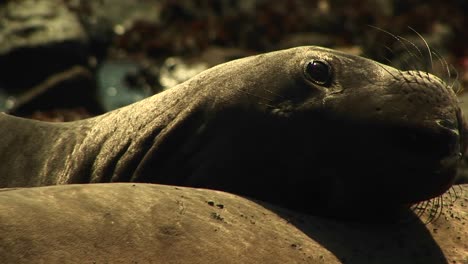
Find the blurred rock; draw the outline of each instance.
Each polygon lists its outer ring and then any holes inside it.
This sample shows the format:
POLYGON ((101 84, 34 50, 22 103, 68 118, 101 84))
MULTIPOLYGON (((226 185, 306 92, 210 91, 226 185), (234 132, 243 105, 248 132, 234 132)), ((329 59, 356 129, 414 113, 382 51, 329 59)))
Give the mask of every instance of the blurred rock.
POLYGON ((24 1, 8 1, 0 6, 0 73, 0 85, 9 89, 22 89, 30 87, 46 78, 53 73, 62 71, 74 65, 85 65, 87 61, 87 36, 76 16, 68 10, 61 0, 26 0, 24 1))
POLYGON ((24 117, 28 118, 42 121, 51 122, 66 122, 75 121, 87 118, 92 117, 92 116, 87 109, 80 107, 76 108, 70 109, 55 109, 47 111, 36 111, 29 115, 24 117))
POLYGON ((161 1, 151 1, 129 0, 101 0, 97 1, 81 0, 67 0, 67 6, 83 18, 83 19, 96 22, 99 21, 107 21, 114 28, 118 25, 122 26, 124 29, 131 26, 136 21, 143 20, 154 23, 158 23, 160 20, 161 1))
POLYGON ((141 81, 134 81, 135 78, 138 78, 139 72, 143 69, 143 65, 139 62, 129 59, 124 60, 111 60, 105 61, 98 67, 96 75, 98 88, 98 95, 100 103, 106 112, 117 108, 133 103, 151 95, 153 95, 151 89, 142 85, 141 81))
POLYGON ((79 19, 88 35, 91 52, 99 58, 103 58, 106 54, 108 47, 111 46, 115 36, 123 35, 137 23, 140 21, 145 21, 152 24, 158 24, 160 20, 160 13, 161 5, 160 1, 117 0, 102 0, 98 1, 78 0, 67 0, 66 3, 69 9, 73 11, 79 19))
POLYGON ((199 73, 207 69, 208 65, 202 62, 187 64, 182 58, 176 57, 168 57, 165 61, 161 68, 160 75, 160 82, 164 89, 170 88, 189 79, 199 73))
POLYGON ((248 52, 241 49, 212 46, 203 51, 199 56, 194 56, 186 58, 180 57, 170 57, 165 59, 164 63, 160 66, 159 79, 160 86, 164 89, 168 89, 193 77, 203 71, 214 66, 233 60, 255 54, 252 52, 248 52))
POLYGON ((59 108, 66 109, 70 109, 82 107, 90 114, 97 114, 102 113, 101 108, 96 99, 96 91, 94 77, 90 71, 85 68, 80 66, 76 66, 59 73, 53 75, 38 85, 21 94, 14 98, 10 98, 9 108, 5 111, 13 115, 26 116, 32 115, 36 111, 49 111, 59 108))
POLYGON ((305 46, 310 45, 327 47, 332 48, 336 43, 335 36, 331 35, 323 34, 308 32, 302 33, 297 33, 286 35, 283 38, 278 44, 277 49, 283 49, 295 47, 300 46, 305 46))
POLYGON ((249 51, 244 49, 238 48, 232 48, 217 46, 210 46, 202 52, 200 56, 194 59, 199 60, 205 63, 210 67, 226 62, 237 59, 257 54, 259 52, 249 51))

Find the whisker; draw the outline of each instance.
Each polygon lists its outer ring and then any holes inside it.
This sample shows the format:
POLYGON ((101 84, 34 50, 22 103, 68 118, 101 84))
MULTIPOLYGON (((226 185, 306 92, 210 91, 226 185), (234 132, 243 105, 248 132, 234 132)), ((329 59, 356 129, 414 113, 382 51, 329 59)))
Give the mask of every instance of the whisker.
MULTIPOLYGON (((417 71, 421 70, 421 64, 424 65, 426 64, 412 52, 410 50, 404 43, 403 46, 409 57, 404 56, 400 56, 401 60, 404 62, 404 66, 407 67, 402 69, 407 71, 412 70, 417 71), (418 60, 422 62, 418 63, 418 60)), ((425 65, 423 70, 426 71, 427 71, 427 69, 425 65)), ((401 37, 399 36, 398 36, 399 38, 401 37)))
POLYGON ((445 203, 446 198, 445 195, 441 195, 432 199, 424 201, 422 201, 412 206, 411 205, 411 210, 416 214, 417 218, 425 224, 431 223, 431 222, 435 221, 440 218, 443 214, 445 203))
POLYGON ((427 209, 429 202, 430 201, 423 201, 414 205, 414 207, 412 207, 413 212, 415 212, 417 217, 420 218, 421 218, 424 213, 427 209))
MULTIPOLYGON (((456 75, 454 79, 454 80, 449 87, 451 88, 449 89, 454 89, 452 88, 456 85, 454 84, 457 83, 459 78, 459 76, 458 72, 453 65, 450 65, 451 68, 455 71, 456 75)), ((463 91, 463 87, 462 86, 459 90, 458 88, 457 94, 461 93, 463 91)))
POLYGON ((412 42, 405 38, 401 36, 397 36, 401 39, 405 41, 411 45, 417 50, 420 55, 418 58, 424 58, 424 57, 420 49, 412 42))
POLYGON ((436 213, 429 222, 435 221, 439 219, 442 214, 444 206, 444 196, 442 195, 437 198, 437 204, 436 213))
POLYGON ((430 200, 430 204, 431 206, 427 213, 428 213, 427 217, 424 219, 423 223, 426 224, 430 223, 436 219, 440 217, 441 212, 441 208, 443 203, 441 200, 441 196, 440 196, 430 200))
POLYGON ((401 42, 400 38, 399 40, 397 36, 391 33, 390 32, 383 29, 382 28, 371 25, 367 25, 375 29, 385 33, 392 37, 401 43, 401 42))
POLYGON ((452 186, 447 192, 447 193, 449 196, 450 197, 450 201, 451 203, 454 202, 454 195, 456 200, 456 194, 454 194, 454 190, 452 186))
POLYGON ((432 220, 435 214, 434 210, 434 207, 436 207, 435 211, 436 209, 437 211, 437 206, 434 205, 434 204, 437 199, 438 198, 432 199, 430 201, 430 206, 431 204, 429 211, 428 209, 428 214, 426 218, 427 219, 424 219, 423 223, 426 224, 430 223, 432 220))
MULTIPOLYGON (((414 43, 401 36, 397 36, 397 38, 401 39, 401 40, 406 42, 413 46, 419 53, 422 56, 417 56, 412 52, 410 50, 403 42, 399 42, 402 43, 405 49, 410 55, 410 56, 415 58, 421 61, 424 58, 421 51, 420 50, 414 43)), ((409 69, 418 70, 418 67, 415 67, 415 65, 410 65, 408 62, 409 69)), ((426 68, 423 70, 427 72, 427 68, 426 68)), ((423 64, 424 65, 425 65, 424 61, 423 64)))
MULTIPOLYGON (((395 56, 395 54, 393 50, 389 47, 386 45, 384 45, 384 48, 388 50, 392 55, 393 56, 395 56)), ((390 64, 387 65, 391 66, 393 63, 390 59, 385 56, 382 58, 390 64)))
POLYGON ((259 96, 259 95, 248 92, 242 89, 237 88, 235 88, 239 91, 249 95, 257 98, 260 99, 264 100, 268 102, 273 103, 273 100, 270 99, 265 97, 259 96))
MULTIPOLYGON (((411 52, 403 41, 401 40, 405 39, 401 37, 393 34, 388 31, 387 31, 383 29, 372 25, 367 25, 375 29, 385 33, 393 38, 399 42, 410 55, 410 56, 416 56, 411 52)), ((404 60, 405 63, 410 69, 415 68, 413 64, 412 66, 407 60, 404 60)))
POLYGON ((276 107, 270 104, 259 102, 258 103, 259 105, 263 105, 267 106, 271 108, 275 108, 276 107))
POLYGON ((433 51, 433 54, 437 57, 440 62, 445 68, 447 72, 447 79, 446 83, 447 82, 451 79, 451 75, 449 67, 449 65, 445 59, 439 54, 437 52, 433 51))
POLYGON ((285 97, 270 90, 263 88, 263 90, 267 92, 283 99, 285 99, 285 97))
POLYGON ((463 191, 460 185, 454 185, 448 190, 454 195, 454 199, 452 199, 452 203, 453 203, 461 197, 463 191), (458 191, 457 193, 457 189, 458 187, 458 191))
POLYGON ((431 218, 433 214, 434 202, 435 199, 429 199, 427 205, 428 205, 424 213, 426 213, 427 214, 426 219, 424 222, 424 224, 427 224, 429 219, 431 218))
POLYGON ((408 28, 418 35, 422 40, 426 46, 426 47, 428 51, 430 61, 431 65, 431 69, 433 70, 433 62, 432 53, 430 48, 427 42, 422 35, 417 32, 416 30, 409 26, 408 27, 408 28))

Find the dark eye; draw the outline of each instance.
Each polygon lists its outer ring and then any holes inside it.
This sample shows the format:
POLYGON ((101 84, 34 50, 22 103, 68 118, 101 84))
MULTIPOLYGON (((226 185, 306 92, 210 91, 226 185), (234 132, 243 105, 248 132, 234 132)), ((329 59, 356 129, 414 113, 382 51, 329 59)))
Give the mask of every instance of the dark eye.
POLYGON ((316 84, 321 85, 328 85, 331 80, 331 74, 332 76, 331 68, 328 64, 328 63, 321 61, 312 60, 305 65, 305 75, 308 79, 316 84))

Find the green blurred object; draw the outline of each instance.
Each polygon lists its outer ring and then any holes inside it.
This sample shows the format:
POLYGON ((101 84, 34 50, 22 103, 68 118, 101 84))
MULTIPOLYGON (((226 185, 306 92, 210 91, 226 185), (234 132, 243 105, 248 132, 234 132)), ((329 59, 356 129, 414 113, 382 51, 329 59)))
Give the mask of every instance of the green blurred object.
POLYGON ((141 67, 139 64, 131 61, 121 60, 123 61, 109 61, 105 62, 98 68, 97 75, 98 95, 98 99, 105 111, 110 111, 130 104, 152 95, 151 91, 142 87, 132 87, 126 80, 127 76, 132 75, 136 75, 139 71, 141 67))

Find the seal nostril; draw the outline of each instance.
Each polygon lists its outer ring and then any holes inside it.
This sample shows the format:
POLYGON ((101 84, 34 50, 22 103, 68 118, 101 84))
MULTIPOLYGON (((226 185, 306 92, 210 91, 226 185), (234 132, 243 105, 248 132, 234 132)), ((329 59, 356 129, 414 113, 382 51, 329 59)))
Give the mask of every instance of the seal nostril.
POLYGON ((404 149, 406 152, 424 156, 430 156, 435 159, 439 159, 443 157, 451 156, 458 148, 458 135, 454 135, 453 132, 441 131, 437 132, 435 131, 415 129, 397 129, 391 132, 394 141, 394 146, 404 149))
POLYGON ((447 119, 442 119, 440 120, 436 120, 436 123, 441 127, 450 130, 456 134, 458 135, 459 133, 458 123, 456 121, 452 121, 447 119))

